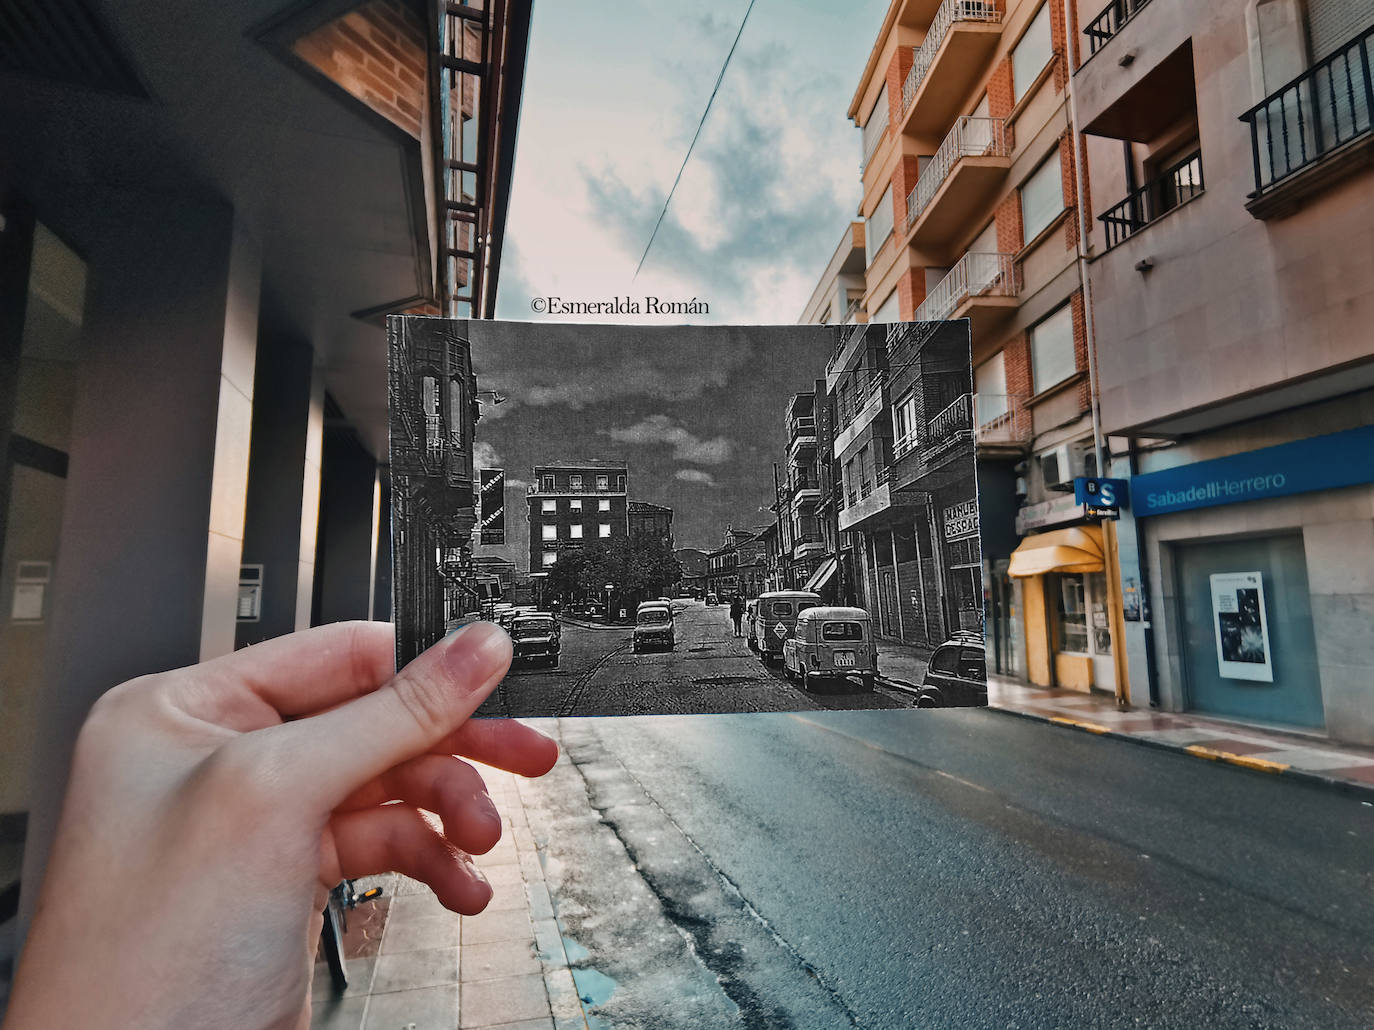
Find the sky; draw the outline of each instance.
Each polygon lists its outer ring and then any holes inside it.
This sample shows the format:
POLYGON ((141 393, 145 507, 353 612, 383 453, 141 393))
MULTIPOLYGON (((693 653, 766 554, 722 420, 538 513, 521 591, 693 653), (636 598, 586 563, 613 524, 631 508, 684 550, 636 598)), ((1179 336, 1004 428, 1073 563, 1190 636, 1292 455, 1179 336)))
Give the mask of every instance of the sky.
POLYGON ((581 321, 795 324, 860 201, 860 137, 846 113, 886 9, 888 0, 757 0, 702 134, 641 274, 633 275, 749 0, 697 7, 656 0, 537 0, 534 11, 497 305, 498 319, 539 319, 530 302, 544 296, 586 301, 648 296, 709 304, 709 315, 574 316, 581 321))
MULTIPOLYGON (((469 323, 474 369, 481 390, 495 390, 504 400, 497 405, 485 394, 476 433, 475 458, 477 466, 506 468, 508 545, 504 553, 523 568, 528 564, 528 527, 525 522, 525 494, 535 464, 591 459, 627 461, 629 498, 672 507, 677 547, 719 548, 727 525, 753 529, 773 522, 773 462, 783 463, 786 444, 785 408, 792 395, 812 389, 834 345, 834 330, 823 327, 682 327, 598 326, 476 321, 469 323)), ((484 546, 478 554, 502 553, 484 546)))

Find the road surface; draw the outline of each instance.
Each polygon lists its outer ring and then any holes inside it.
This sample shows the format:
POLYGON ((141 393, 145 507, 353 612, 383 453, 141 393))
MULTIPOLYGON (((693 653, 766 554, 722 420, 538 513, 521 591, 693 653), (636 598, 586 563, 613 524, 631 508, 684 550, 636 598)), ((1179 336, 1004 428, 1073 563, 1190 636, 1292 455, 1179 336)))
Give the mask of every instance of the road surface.
POLYGON ((1374 807, 1357 798, 1165 752, 976 709, 537 721, 561 739, 565 754, 552 774, 522 788, 580 993, 590 1001, 594 1025, 609 1028, 1057 1027, 1364 1028, 1374 1027, 1374 807))
POLYGON ((822 691, 808 693, 788 681, 777 664, 764 666, 742 638, 734 638, 727 605, 708 606, 696 601, 673 601, 677 640, 673 651, 633 654, 631 628, 564 622, 561 639, 561 656, 558 668, 515 668, 478 714, 522 717, 790 711, 867 708, 888 709, 914 705, 912 693, 884 687, 865 692, 857 682, 828 686, 822 691))

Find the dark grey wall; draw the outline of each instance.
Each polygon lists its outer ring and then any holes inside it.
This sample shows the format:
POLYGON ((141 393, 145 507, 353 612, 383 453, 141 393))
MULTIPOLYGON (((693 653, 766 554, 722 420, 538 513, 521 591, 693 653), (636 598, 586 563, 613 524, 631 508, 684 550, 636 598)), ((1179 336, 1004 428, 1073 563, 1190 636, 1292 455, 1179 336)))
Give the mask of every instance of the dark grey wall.
POLYGON ((261 616, 259 622, 239 622, 236 628, 236 648, 291 632, 295 629, 303 492, 312 374, 313 351, 304 341, 265 330, 259 336, 255 374, 249 474, 242 563, 264 565, 261 616))
POLYGON ((356 434, 344 421, 331 399, 326 399, 319 530, 317 546, 313 625, 368 618, 372 586, 373 517, 374 487, 377 465, 374 457, 364 449, 356 434))

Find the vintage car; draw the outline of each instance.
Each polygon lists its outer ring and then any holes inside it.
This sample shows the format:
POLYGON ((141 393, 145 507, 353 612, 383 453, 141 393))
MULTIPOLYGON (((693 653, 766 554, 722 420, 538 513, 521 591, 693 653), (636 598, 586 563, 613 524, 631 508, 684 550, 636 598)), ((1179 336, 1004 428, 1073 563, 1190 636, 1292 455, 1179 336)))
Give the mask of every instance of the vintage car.
POLYGON ((561 634, 558 622, 550 612, 523 612, 513 619, 509 632, 513 642, 513 664, 543 664, 556 667, 559 661, 561 634))
POLYGON ((797 618, 792 635, 783 643, 783 668, 789 679, 799 679, 806 690, 813 690, 818 682, 858 679, 866 690, 872 689, 877 671, 877 649, 868 612, 858 607, 819 606, 807 608, 797 618))
POLYGON ((656 648, 671 650, 675 647, 675 625, 670 605, 660 602, 645 602, 638 606, 633 634, 632 651, 637 653, 656 648))
POLYGON ((960 631, 932 652, 917 697, 917 706, 925 708, 961 706, 988 706, 985 643, 980 633, 960 631))
POLYGON ((764 664, 773 659, 781 660, 784 641, 791 635, 798 616, 802 611, 823 604, 820 596, 813 591, 764 591, 755 601, 753 616, 747 627, 752 646, 764 664))

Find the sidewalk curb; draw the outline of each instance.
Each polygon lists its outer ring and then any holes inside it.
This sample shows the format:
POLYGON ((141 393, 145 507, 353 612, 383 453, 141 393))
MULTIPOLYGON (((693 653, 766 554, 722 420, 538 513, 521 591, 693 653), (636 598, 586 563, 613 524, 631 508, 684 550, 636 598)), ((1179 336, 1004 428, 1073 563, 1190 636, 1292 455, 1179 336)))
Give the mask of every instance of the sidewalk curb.
POLYGON ((1089 721, 1072 719, 1061 716, 1048 716, 1000 706, 989 706, 989 710, 1015 717, 1127 742, 1165 752, 1231 765, 1260 775, 1277 776, 1327 790, 1332 790, 1358 798, 1369 804, 1374 804, 1374 786, 1294 768, 1283 764, 1198 746, 1182 746, 1120 732, 1089 721))

